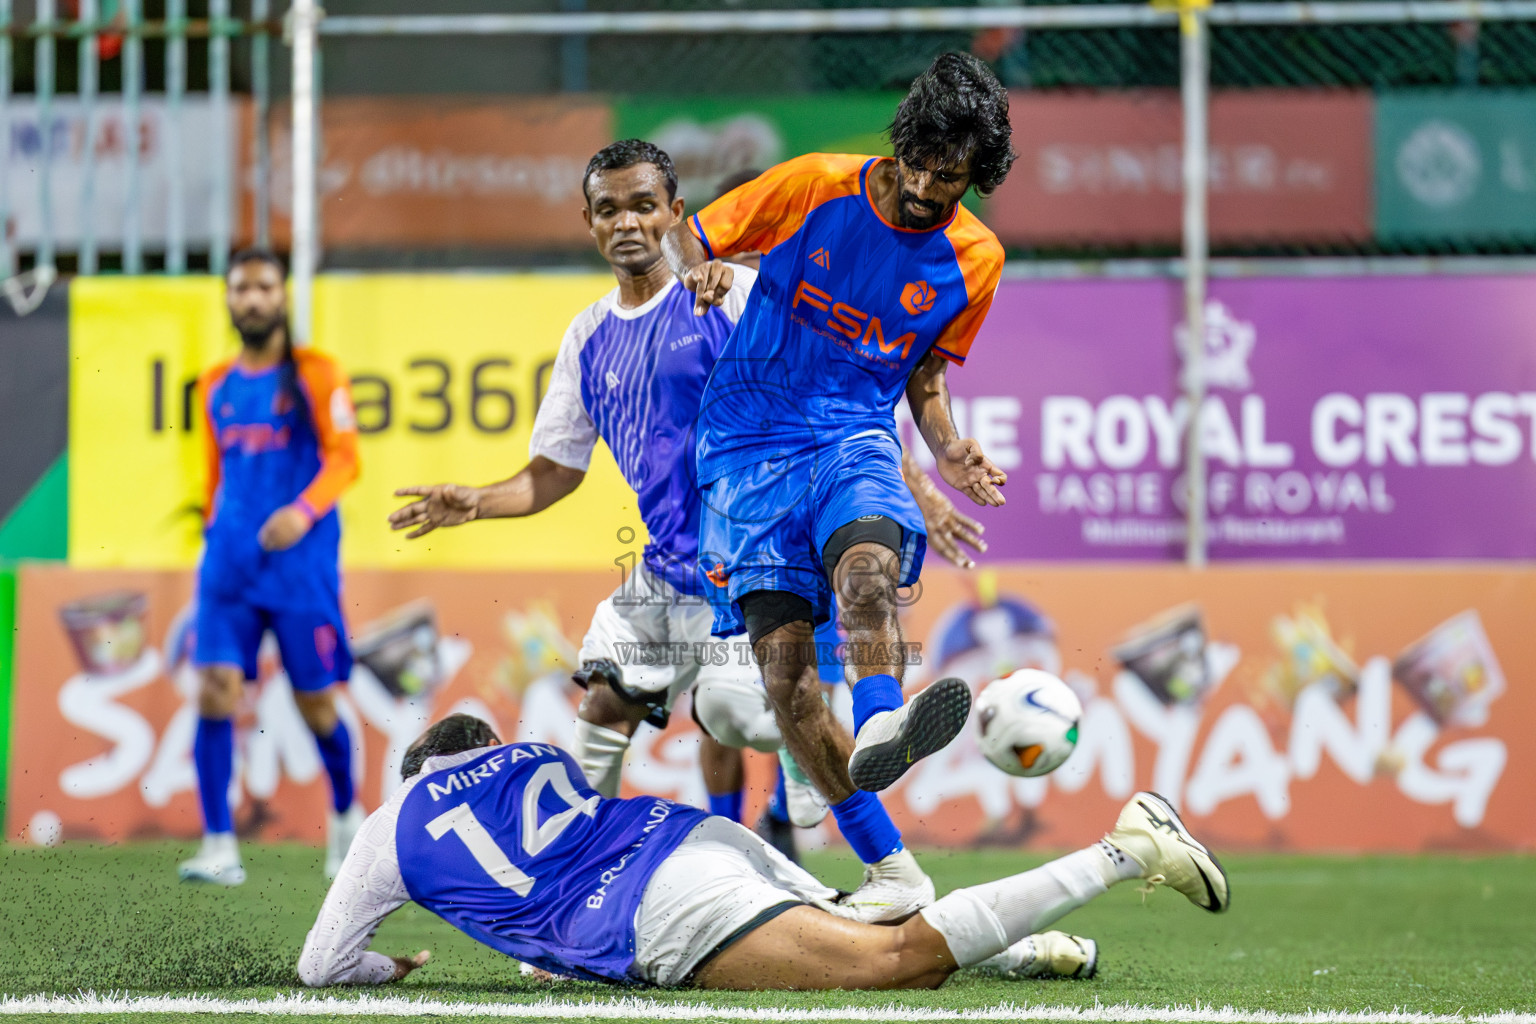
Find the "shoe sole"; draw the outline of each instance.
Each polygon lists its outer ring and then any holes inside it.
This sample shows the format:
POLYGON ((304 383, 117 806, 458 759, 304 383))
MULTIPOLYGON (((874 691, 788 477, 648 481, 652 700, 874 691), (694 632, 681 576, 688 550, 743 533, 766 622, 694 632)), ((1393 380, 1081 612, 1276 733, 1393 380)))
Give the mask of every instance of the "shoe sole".
POLYGON ((1073 979, 1088 980, 1092 979, 1096 976, 1098 965, 1098 948, 1095 940, 1076 936, 1069 936, 1084 952, 1087 958, 1085 964, 1076 972, 1068 977, 1073 979))
POLYGON ((232 888, 244 884, 247 878, 242 874, 238 878, 232 877, 227 879, 213 877, 199 873, 179 872, 178 878, 182 882, 186 882, 213 885, 228 888, 232 888))
POLYGON ((946 678, 934 683, 912 698, 902 732, 893 739, 855 751, 849 763, 849 772, 854 786, 865 791, 878 792, 888 788, 916 762, 947 746, 963 728, 971 708, 970 687, 957 678, 946 678))
POLYGON ((1196 839, 1171 803, 1156 792, 1147 791, 1143 794, 1156 800, 1175 824, 1188 843, 1207 857, 1220 875, 1226 891, 1226 899, 1224 903, 1218 898, 1214 886, 1197 859, 1191 858, 1205 885, 1210 904, 1202 908, 1212 913, 1221 913, 1229 909, 1231 902, 1230 879, 1216 856, 1205 846, 1196 839))

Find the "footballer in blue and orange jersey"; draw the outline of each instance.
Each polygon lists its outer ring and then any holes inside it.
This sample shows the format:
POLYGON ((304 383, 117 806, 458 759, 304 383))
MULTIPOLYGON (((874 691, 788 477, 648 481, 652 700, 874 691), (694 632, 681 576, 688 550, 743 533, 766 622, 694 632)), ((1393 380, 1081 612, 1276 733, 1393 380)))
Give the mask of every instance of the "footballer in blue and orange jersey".
POLYGON ((823 754, 807 770, 824 793, 852 784, 867 790, 885 789, 914 761, 949 743, 969 715, 970 691, 961 680, 941 680, 903 707, 900 681, 906 658, 897 616, 896 588, 916 582, 926 548, 922 515, 903 479, 893 409, 904 393, 943 480, 981 505, 1000 505, 1006 477, 971 439, 960 438, 950 415, 945 368, 964 363, 1000 280, 1004 252, 992 232, 959 203, 968 187, 985 196, 1002 182, 1013 162, 1006 92, 984 63, 967 54, 944 54, 914 83, 890 126, 895 158, 814 154, 787 161, 728 194, 667 235, 668 259, 703 311, 729 295, 735 275, 722 258, 747 249, 763 253, 755 286, 706 386, 698 422, 697 473, 704 502, 699 551, 714 586, 717 634, 747 632, 759 652, 779 652, 762 664, 770 694, 788 691, 814 721, 801 727, 831 737, 809 694, 816 676, 792 653, 829 614, 834 592, 848 632, 858 735, 844 773, 837 743, 816 741, 823 754))
POLYGON ((331 783, 333 797, 327 870, 334 874, 361 819, 351 772, 351 740, 334 704, 333 684, 347 680, 352 662, 340 603, 338 499, 359 473, 357 428, 346 377, 333 359, 309 349, 294 349, 288 333, 283 266, 274 254, 252 250, 235 255, 226 283, 230 317, 242 340, 241 353, 203 373, 198 384, 206 434, 205 545, 198 576, 195 661, 200 670, 199 721, 193 748, 206 834, 199 854, 181 865, 182 879, 236 885, 245 878, 234 839, 228 799, 233 757, 233 720, 245 681, 256 679, 258 652, 264 634, 271 632, 303 718, 315 737, 331 783))

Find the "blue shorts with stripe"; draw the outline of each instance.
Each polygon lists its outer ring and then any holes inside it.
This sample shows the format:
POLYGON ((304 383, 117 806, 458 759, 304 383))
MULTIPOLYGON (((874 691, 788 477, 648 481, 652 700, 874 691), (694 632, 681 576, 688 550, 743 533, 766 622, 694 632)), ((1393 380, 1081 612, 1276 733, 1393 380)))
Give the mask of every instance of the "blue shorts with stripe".
POLYGON ((248 681, 258 679, 258 656, 262 635, 270 629, 277 642, 280 660, 295 692, 313 692, 349 678, 353 661, 339 604, 332 609, 268 609, 234 598, 200 593, 196 613, 194 664, 201 666, 224 664, 240 667, 248 681))
POLYGON ((703 503, 699 561, 713 585, 705 588, 715 612, 714 633, 723 637, 746 631, 739 605, 741 596, 758 590, 779 590, 796 594, 811 602, 818 625, 831 617, 832 595, 821 553, 835 530, 864 517, 885 516, 902 526, 901 586, 916 583, 927 545, 922 515, 901 474, 899 443, 883 430, 861 434, 797 456, 754 463, 732 471, 701 488, 703 503))

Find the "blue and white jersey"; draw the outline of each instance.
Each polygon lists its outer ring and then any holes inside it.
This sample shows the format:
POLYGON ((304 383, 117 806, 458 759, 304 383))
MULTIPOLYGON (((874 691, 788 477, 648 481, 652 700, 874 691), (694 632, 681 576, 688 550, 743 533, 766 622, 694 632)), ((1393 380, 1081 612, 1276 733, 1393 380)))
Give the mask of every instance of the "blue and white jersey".
POLYGON ((634 490, 650 539, 643 556, 649 568, 683 594, 702 594, 702 582, 695 568, 701 507, 695 468, 695 425, 705 384, 726 341, 742 313, 757 275, 740 265, 725 304, 699 317, 693 316, 694 295, 673 279, 661 292, 634 310, 620 308, 617 288, 575 317, 563 340, 532 433, 529 453, 586 472, 598 437, 608 444, 626 481, 634 490))
POLYGON ((307 985, 386 981, 394 969, 391 959, 366 948, 382 917, 412 899, 474 939, 509 956, 559 974, 590 980, 637 983, 635 917, 651 875, 707 815, 699 810, 659 798, 605 799, 588 787, 579 766, 567 752, 546 744, 514 743, 432 759, 365 822, 306 942, 299 973, 307 985))

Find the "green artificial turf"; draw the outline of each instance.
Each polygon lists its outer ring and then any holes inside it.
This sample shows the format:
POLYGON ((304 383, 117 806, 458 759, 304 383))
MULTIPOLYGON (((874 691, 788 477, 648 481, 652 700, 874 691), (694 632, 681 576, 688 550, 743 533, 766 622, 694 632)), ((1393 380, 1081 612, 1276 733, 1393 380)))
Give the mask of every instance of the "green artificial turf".
MULTIPOLYGON (((1247 1011, 1386 1010, 1469 1014, 1536 1010, 1536 857, 1393 857, 1234 856, 1224 861, 1232 880, 1233 908, 1227 915, 1210 916, 1164 888, 1145 900, 1128 882, 1057 926, 1098 940, 1102 954, 1098 979, 1085 982, 1009 982, 965 972, 934 993, 638 993, 652 999, 731 1007, 901 1006, 960 1010, 1008 1002, 1038 1005, 1233 1006, 1247 1011)), ((191 846, 159 842, 110 847, 71 844, 57 849, 2 848, 0 861, 0 994, 70 993, 203 994, 227 998, 262 998, 298 990, 294 961, 325 891, 318 850, 298 846, 244 847, 249 882, 233 891, 178 884, 175 865, 191 846)), ((440 1000, 527 1001, 552 995, 584 1001, 637 994, 592 984, 543 985, 522 980, 511 962, 463 937, 426 912, 409 905, 385 921, 373 948, 399 955, 430 947, 435 960, 389 992, 440 1000)), ((1038 853, 932 852, 921 857, 941 891, 1029 868, 1043 859, 1038 853)), ((807 866, 833 884, 853 887, 859 870, 846 856, 810 856, 807 866)))

